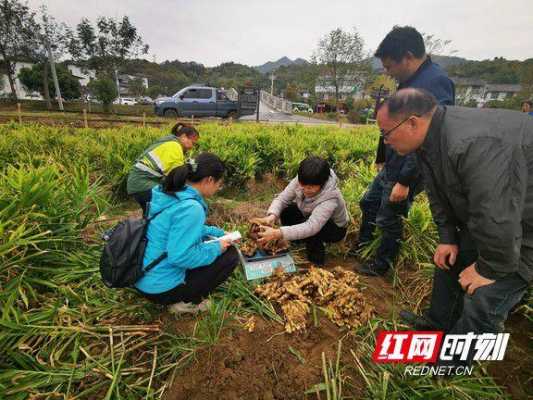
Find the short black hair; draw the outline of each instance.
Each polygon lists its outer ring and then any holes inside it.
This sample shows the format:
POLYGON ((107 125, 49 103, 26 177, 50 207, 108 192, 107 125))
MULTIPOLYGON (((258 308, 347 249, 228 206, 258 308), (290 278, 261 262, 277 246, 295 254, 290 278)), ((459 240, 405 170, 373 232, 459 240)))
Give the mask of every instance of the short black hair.
POLYGON ((305 185, 319 185, 322 187, 328 180, 330 176, 330 166, 328 162, 324 159, 320 157, 316 156, 310 156, 300 162, 298 170, 298 180, 300 184, 305 185))
POLYGON ((386 36, 380 44, 374 55, 376 57, 381 59, 390 58, 396 62, 400 62, 406 56, 408 52, 412 53, 414 57, 420 59, 424 57, 425 53, 425 46, 423 37, 416 29, 410 26, 394 26, 393 28, 386 36))
POLYGON ((436 107, 438 103, 435 97, 427 91, 422 89, 408 88, 400 90, 386 100, 386 104, 388 108, 388 115, 394 118, 406 118, 412 115, 421 116, 426 114, 436 107))

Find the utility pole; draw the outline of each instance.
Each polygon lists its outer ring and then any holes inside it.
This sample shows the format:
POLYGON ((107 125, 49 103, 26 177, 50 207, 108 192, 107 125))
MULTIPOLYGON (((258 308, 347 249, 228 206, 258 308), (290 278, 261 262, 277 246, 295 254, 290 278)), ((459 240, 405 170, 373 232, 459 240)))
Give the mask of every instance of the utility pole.
POLYGON ((272 97, 274 94, 274 81, 276 77, 273 72, 272 74, 271 72, 271 77, 270 75, 271 81, 271 91, 270 93, 272 97))
POLYGON ((256 120, 257 124, 259 122, 260 106, 261 94, 261 90, 260 88, 256 88, 255 91, 255 93, 257 97, 256 115, 256 120))
POLYGON ((115 77, 115 81, 117 89, 118 100, 118 104, 121 104, 120 86, 119 82, 118 73, 118 72, 116 68, 114 70, 115 77))
POLYGON ((64 109, 61 94, 56 71, 53 53, 52 52, 50 43, 47 37, 46 40, 46 45, 48 53, 49 60, 51 68, 52 75, 55 88, 55 91, 60 111, 64 111, 64 109))

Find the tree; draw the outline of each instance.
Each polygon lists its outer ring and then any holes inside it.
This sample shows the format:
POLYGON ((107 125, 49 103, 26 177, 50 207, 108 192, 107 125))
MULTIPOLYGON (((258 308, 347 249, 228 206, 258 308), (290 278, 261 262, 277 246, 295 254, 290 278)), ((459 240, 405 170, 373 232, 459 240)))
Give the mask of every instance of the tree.
POLYGON ((157 98, 158 96, 162 94, 162 88, 158 85, 150 85, 146 92, 147 95, 153 99, 157 98))
POLYGON ((126 15, 119 21, 112 18, 99 17, 96 22, 96 28, 94 28, 88 20, 84 18, 77 27, 77 33, 71 37, 69 47, 70 52, 76 60, 98 71, 99 76, 114 77, 117 93, 119 93, 118 76, 119 71, 128 59, 134 58, 141 54, 147 54, 149 46, 144 44, 141 37, 138 33, 136 27, 132 24, 126 15))
POLYGON ((371 95, 380 91, 380 87, 382 96, 384 96, 387 94, 391 94, 395 92, 397 84, 393 78, 388 75, 381 74, 374 77, 370 84, 366 87, 365 91, 367 95, 371 95))
POLYGON ((524 61, 521 69, 520 76, 520 83, 522 87, 522 92, 521 90, 520 96, 524 99, 533 98, 533 59, 529 59, 524 61))
POLYGON ((427 54, 432 55, 452 55, 458 52, 455 50, 449 50, 449 47, 453 41, 449 40, 445 40, 437 38, 433 34, 422 33, 427 54))
POLYGON ((117 98, 118 94, 116 87, 112 79, 105 77, 104 77, 91 81, 88 86, 91 92, 97 99, 103 103, 104 109, 106 112, 110 112, 110 107, 113 101, 117 98))
MULTIPOLYGON (((284 89, 289 85, 295 85, 300 91, 306 91, 311 94, 314 94, 315 85, 319 76, 319 66, 312 63, 303 63, 301 64, 294 64, 286 66, 281 66, 275 70, 275 75, 274 88, 276 93, 284 89)), ((266 76, 266 81, 264 76, 260 86, 270 88, 269 76, 266 76)))
POLYGON ((298 89, 296 85, 292 84, 288 84, 286 87, 285 94, 285 96, 288 100, 293 101, 297 101, 298 97, 298 89))
POLYGON ((21 3, 17 0, 0 0, 0 55, 2 59, 1 64, 7 75, 13 98, 17 99, 15 80, 15 70, 16 62, 26 59, 31 59, 36 39, 35 31, 38 26, 35 20, 35 13, 31 11, 27 5, 21 3))
POLYGON ((326 35, 319 40, 318 47, 313 57, 314 62, 320 64, 322 73, 322 78, 320 83, 325 86, 333 86, 335 89, 335 105, 339 100, 339 89, 348 86, 353 86, 363 80, 363 44, 363 40, 355 29, 351 33, 343 31, 340 27, 326 35))
POLYGON ((457 65, 449 66, 447 69, 449 75, 452 76, 481 79, 489 83, 499 83, 516 84, 520 83, 527 86, 527 70, 533 66, 533 59, 529 59, 524 61, 509 60, 499 57, 497 57, 492 60, 474 61, 469 61, 457 65))
MULTIPOLYGON (((29 68, 22 68, 19 73, 18 77, 22 84, 30 91, 38 91, 41 95, 45 96, 45 84, 42 78, 44 75, 43 70, 47 68, 48 61, 43 62, 45 63, 36 64, 29 68)), ((73 75, 71 73, 65 65, 57 65, 57 75, 62 97, 67 100, 75 99, 81 97, 81 86, 78 79, 73 75)), ((52 78, 50 75, 46 75, 48 81, 47 86, 53 85, 52 78)))
POLYGON ((464 104, 457 104, 465 107, 476 108, 477 108, 477 101, 474 99, 469 99, 468 101, 464 102, 462 103, 464 104))
POLYGON ((521 108, 522 100, 523 99, 518 96, 514 96, 506 98, 502 101, 498 100, 492 100, 485 103, 484 106, 486 108, 496 108, 503 109, 520 110, 521 108))
POLYGON ((144 82, 142 78, 140 78, 136 77, 129 82, 129 92, 132 96, 136 97, 140 97, 145 95, 146 91, 146 87, 144 86, 144 82))
POLYGON ((55 87, 56 97, 68 98, 72 98, 61 93, 61 87, 55 67, 55 60, 61 59, 68 47, 68 40, 73 34, 66 24, 57 22, 54 17, 49 15, 45 6, 42 6, 40 10, 40 25, 37 32, 38 46, 35 50, 35 60, 42 65, 42 90, 38 89, 43 95, 47 103, 47 108, 51 110, 51 104, 49 87, 52 83, 55 87), (52 70, 53 81, 49 82, 49 66, 52 70))

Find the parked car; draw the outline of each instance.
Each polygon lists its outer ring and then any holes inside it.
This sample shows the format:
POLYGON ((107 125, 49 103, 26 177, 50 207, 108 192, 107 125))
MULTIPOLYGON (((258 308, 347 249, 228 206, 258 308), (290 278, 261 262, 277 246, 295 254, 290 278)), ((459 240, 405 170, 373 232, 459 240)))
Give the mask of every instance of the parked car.
POLYGON ((154 104, 154 100, 150 97, 148 96, 144 96, 136 99, 137 104, 144 105, 150 105, 154 104))
POLYGON ((166 98, 156 100, 154 110, 156 115, 175 118, 179 116, 182 117, 188 117, 192 116, 199 117, 210 117, 237 118, 242 115, 239 108, 239 102, 230 100, 226 95, 223 90, 213 87, 199 86, 189 86, 182 89, 170 98, 166 98))
POLYGON ((302 103, 294 102, 292 104, 292 108, 293 112, 304 112, 313 113, 313 109, 306 103, 302 103))
POLYGON ((134 98, 128 97, 121 97, 119 103, 119 98, 115 99, 113 102, 113 104, 132 105, 138 104, 137 103, 137 102, 134 98))
POLYGON ((29 99, 34 100, 42 100, 43 98, 39 92, 34 92, 36 91, 29 93, 25 96, 29 99))

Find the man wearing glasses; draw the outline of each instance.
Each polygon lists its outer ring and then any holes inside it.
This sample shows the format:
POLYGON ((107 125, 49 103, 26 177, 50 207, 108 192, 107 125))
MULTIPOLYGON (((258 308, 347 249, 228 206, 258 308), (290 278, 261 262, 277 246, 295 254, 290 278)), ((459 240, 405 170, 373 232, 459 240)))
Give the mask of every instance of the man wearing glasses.
MULTIPOLYGON (((383 131, 379 143, 376 161, 379 172, 360 202, 362 217, 357 251, 372 241, 376 225, 382 232, 381 241, 374 259, 361 266, 359 272, 366 275, 375 276, 384 275, 394 263, 399 251, 403 228, 402 217, 407 216, 411 204, 415 195, 421 188, 421 179, 414 155, 401 156, 384 143, 384 138, 398 127, 394 127, 388 131, 383 131)), ((377 49, 375 56, 381 59, 383 66, 387 73, 399 81, 398 89, 412 87, 425 89, 434 95, 440 104, 453 105, 455 96, 454 84, 440 67, 432 62, 430 57, 426 54, 423 38, 415 28, 407 27, 396 27, 386 36, 377 49)))
POLYGON ((422 317, 406 311, 400 311, 400 317, 418 330, 442 330, 446 333, 462 334, 473 332, 477 334, 502 332, 504 323, 512 307, 520 301, 533 277, 533 120, 517 111, 438 106, 434 97, 421 89, 404 89, 391 96, 378 113, 377 120, 384 133, 384 141, 402 155, 411 154, 416 156, 422 171, 433 217, 438 229, 439 243, 434 257, 435 267, 430 307, 422 317))

